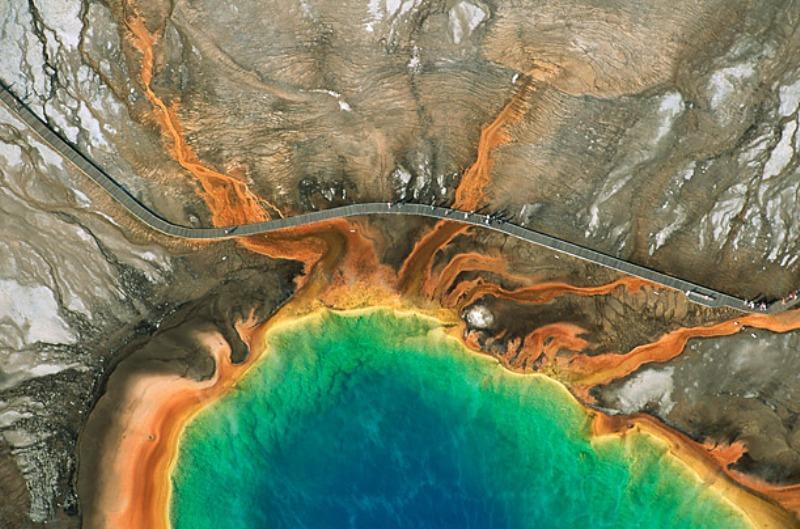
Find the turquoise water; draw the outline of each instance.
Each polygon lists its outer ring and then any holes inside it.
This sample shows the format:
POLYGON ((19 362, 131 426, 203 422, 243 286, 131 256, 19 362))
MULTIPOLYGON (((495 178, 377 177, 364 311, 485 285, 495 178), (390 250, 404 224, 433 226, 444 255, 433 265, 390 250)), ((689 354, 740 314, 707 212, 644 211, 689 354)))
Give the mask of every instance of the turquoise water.
POLYGON ((184 432, 173 478, 171 517, 175 529, 348 528, 738 528, 747 526, 734 510, 691 478, 685 468, 664 456, 663 447, 640 434, 593 444, 587 439, 589 423, 584 412, 559 385, 543 377, 511 375, 489 359, 467 352, 454 340, 445 337, 434 321, 381 310, 355 315, 330 314, 307 319, 270 337, 270 351, 234 391, 199 414, 184 432))

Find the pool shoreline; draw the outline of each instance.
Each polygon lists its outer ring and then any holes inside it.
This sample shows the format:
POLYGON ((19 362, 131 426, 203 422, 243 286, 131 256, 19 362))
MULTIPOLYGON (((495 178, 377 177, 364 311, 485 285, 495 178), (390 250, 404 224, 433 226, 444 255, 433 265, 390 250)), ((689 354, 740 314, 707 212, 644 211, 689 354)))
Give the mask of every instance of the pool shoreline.
MULTIPOLYGON (((449 322, 421 311, 388 305, 346 310, 317 309, 302 313, 295 311, 280 313, 257 328, 251 323, 238 326, 242 337, 252 348, 246 364, 231 366, 226 354, 229 349, 219 336, 208 335, 200 338, 212 353, 219 368, 212 379, 204 382, 166 380, 151 376, 142 376, 133 381, 124 406, 128 424, 138 425, 135 431, 121 424, 116 437, 104 451, 105 469, 109 473, 103 481, 120 484, 110 490, 100 490, 95 512, 84 521, 86 528, 115 527, 119 529, 137 529, 145 526, 154 529, 170 529, 170 509, 171 477, 175 467, 183 433, 197 413, 220 398, 268 353, 267 340, 272 333, 304 325, 325 315, 328 311, 348 317, 388 310, 401 317, 410 315, 431 320, 442 330, 449 322)), ((767 529, 796 526, 796 520, 791 514, 740 486, 720 469, 719 465, 709 453, 681 434, 674 432, 650 417, 610 417, 585 407, 560 381, 541 374, 519 374, 503 369, 507 374, 523 377, 542 377, 556 390, 562 391, 590 417, 592 424, 591 443, 603 443, 604 439, 628 435, 633 431, 667 445, 670 456, 689 469, 717 495, 746 516, 752 527, 767 529)), ((471 349, 450 333, 446 333, 445 339, 457 341, 459 347, 470 353, 489 358, 486 354, 471 349)))

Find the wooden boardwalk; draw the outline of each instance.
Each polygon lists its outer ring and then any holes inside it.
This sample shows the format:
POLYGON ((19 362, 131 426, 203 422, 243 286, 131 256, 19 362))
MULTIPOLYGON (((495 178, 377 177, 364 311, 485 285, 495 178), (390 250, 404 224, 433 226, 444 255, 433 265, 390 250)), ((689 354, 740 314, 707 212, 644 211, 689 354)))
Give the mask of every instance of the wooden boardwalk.
POLYGON ((0 100, 43 141, 68 160, 80 171, 102 188, 135 217, 152 229, 170 236, 191 239, 214 240, 269 233, 292 227, 346 217, 374 215, 398 215, 421 216, 478 226, 505 234, 549 249, 683 292, 691 301, 710 307, 729 307, 743 312, 774 313, 786 310, 798 303, 800 298, 788 304, 777 300, 764 308, 751 306, 746 300, 646 267, 531 229, 476 213, 423 204, 405 203, 366 203, 354 204, 257 223, 226 227, 196 228, 175 224, 165 219, 142 203, 104 171, 53 130, 11 92, 8 87, 1 85, 0 100))

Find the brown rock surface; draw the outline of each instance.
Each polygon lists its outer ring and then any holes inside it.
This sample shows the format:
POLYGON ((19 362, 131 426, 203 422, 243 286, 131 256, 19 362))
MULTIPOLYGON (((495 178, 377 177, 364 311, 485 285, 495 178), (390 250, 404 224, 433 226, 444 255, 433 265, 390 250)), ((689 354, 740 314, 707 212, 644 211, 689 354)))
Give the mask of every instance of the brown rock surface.
MULTIPOLYGON (((174 222, 191 225, 290 214, 354 202, 406 199, 508 210, 517 222, 736 294, 779 296, 800 285, 797 134, 800 103, 800 4, 788 1, 530 0, 510 3, 485 0, 404 0, 399 2, 118 0, 13 1, 0 3, 0 77, 46 121, 150 206, 174 222)), ((81 505, 75 489, 76 437, 114 370, 172 368, 188 375, 207 375, 210 367, 187 343, 192 330, 216 327, 230 340, 236 361, 248 353, 231 329, 254 308, 263 320, 303 283, 300 260, 318 281, 355 286, 383 263, 399 273, 403 292, 423 303, 444 304, 466 319, 467 339, 516 369, 541 370, 570 381, 570 361, 632 351, 680 328, 712 325, 738 316, 693 305, 682 296, 494 234, 416 220, 359 219, 280 236, 209 245, 190 245, 147 232, 0 106, 0 468, 0 493, 17 507, 0 506, 0 527, 77 527, 81 505), (348 256, 373 245, 377 257, 348 256)), ((732 336, 690 340, 685 352, 656 365, 646 363, 631 373, 580 396, 621 413, 651 413, 699 441, 747 447, 733 468, 773 483, 800 483, 797 332, 745 331, 732 336)))

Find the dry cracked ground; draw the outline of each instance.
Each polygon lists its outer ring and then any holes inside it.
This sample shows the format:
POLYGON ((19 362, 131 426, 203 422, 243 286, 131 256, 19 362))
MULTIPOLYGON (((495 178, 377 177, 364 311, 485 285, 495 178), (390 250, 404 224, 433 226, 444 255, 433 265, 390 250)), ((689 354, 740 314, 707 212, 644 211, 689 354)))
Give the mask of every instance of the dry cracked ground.
MULTIPOLYGON (((245 180, 256 193, 288 215, 347 203, 408 198, 424 202, 451 202, 466 169, 478 161, 475 189, 493 210, 506 210, 519 223, 735 294, 781 296, 800 285, 800 215, 799 211, 800 4, 789 0, 555 0, 551 1, 411 0, 156 1, 8 0, 0 3, 0 78, 44 120, 154 209, 177 224, 210 225, 210 214, 186 169, 163 136, 142 81, 143 52, 127 23, 135 16, 155 36, 152 91, 175 112, 188 148, 207 166, 245 180)), ((298 264, 252 255, 231 243, 194 246, 149 233, 0 105, 0 489, 0 527, 79 527, 81 503, 75 492, 76 438, 111 369, 133 349, 158 335, 169 368, 195 375, 201 353, 186 348, 188 329, 215 325, 236 341, 231 322, 255 308, 264 319, 291 295, 298 264)), ((594 392, 599 405, 625 413, 648 412, 698 440, 743 441, 749 448, 738 467, 775 483, 800 483, 800 333, 772 334, 765 331, 691 342, 683 354, 665 363, 647 366, 594 392)), ((493 335, 521 335, 540 325, 568 319, 590 329, 596 352, 624 351, 677 327, 724 317, 687 304, 680 294, 617 292, 601 298, 569 298, 525 310, 489 296, 463 314, 491 353, 493 335)), ((502 255, 511 270, 531 278, 589 284, 615 278, 611 273, 486 234, 457 241, 440 258, 462 251, 502 255)), ((394 262, 408 249, 400 227, 381 221, 396 238, 384 258, 394 262)))

